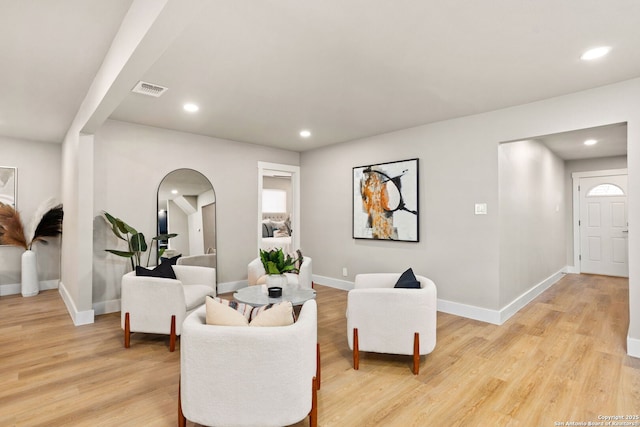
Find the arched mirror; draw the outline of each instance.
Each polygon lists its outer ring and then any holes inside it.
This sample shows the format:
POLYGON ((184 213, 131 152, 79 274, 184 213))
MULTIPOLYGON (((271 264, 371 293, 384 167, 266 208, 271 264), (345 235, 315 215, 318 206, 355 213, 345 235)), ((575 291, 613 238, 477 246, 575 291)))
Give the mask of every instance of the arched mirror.
POLYGON ((177 169, 166 175, 158 187, 157 200, 157 225, 158 235, 175 233, 177 236, 168 240, 158 242, 158 251, 164 249, 163 257, 172 258, 179 255, 183 258, 182 263, 187 264, 216 267, 216 206, 215 193, 211 182, 200 172, 190 169, 177 169))

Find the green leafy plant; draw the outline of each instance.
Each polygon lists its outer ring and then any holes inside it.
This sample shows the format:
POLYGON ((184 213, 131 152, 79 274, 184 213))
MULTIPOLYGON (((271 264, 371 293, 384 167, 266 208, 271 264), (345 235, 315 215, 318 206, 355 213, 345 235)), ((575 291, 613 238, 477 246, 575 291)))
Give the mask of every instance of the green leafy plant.
MULTIPOLYGON (((103 212, 105 218, 109 223, 114 234, 120 239, 127 242, 128 247, 127 251, 112 249, 104 249, 108 252, 121 257, 129 258, 133 270, 137 266, 141 266, 141 262, 142 254, 149 249, 144 234, 139 232, 122 220, 113 216, 106 212, 103 212)), ((153 241, 164 240, 177 236, 176 232, 168 234, 162 234, 152 238, 151 246, 153 245, 153 241)), ((158 258, 160 258, 166 249, 162 248, 158 250, 158 258)), ((149 265, 151 251, 149 251, 146 264, 147 268, 149 265)))
POLYGON ((302 256, 299 250, 297 254, 299 258, 292 258, 289 254, 285 255, 282 249, 278 248, 267 251, 263 250, 260 250, 260 258, 266 272, 268 274, 298 273, 298 269, 296 266, 297 261, 302 261, 302 256))

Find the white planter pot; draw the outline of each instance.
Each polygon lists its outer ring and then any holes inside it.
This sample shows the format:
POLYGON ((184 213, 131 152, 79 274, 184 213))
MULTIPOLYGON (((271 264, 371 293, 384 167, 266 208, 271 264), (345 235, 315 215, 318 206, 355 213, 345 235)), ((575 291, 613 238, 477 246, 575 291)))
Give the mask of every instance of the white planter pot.
POLYGON ((287 284, 288 281, 286 276, 283 274, 270 274, 272 275, 267 275, 266 282, 267 288, 277 286, 284 288, 287 284))
POLYGON ((37 264, 36 253, 30 250, 26 250, 22 255, 21 262, 22 269, 21 276, 21 292, 23 297, 36 296, 39 292, 39 283, 37 271, 37 264))

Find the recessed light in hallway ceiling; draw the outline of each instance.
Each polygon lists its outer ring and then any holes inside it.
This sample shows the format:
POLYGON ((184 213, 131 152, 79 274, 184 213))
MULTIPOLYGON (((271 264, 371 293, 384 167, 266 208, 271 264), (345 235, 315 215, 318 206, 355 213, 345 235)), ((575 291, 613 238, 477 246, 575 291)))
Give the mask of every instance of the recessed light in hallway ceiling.
POLYGON ((594 60, 606 56, 610 51, 612 47, 606 46, 602 46, 593 48, 586 51, 579 57, 583 60, 588 61, 594 60))

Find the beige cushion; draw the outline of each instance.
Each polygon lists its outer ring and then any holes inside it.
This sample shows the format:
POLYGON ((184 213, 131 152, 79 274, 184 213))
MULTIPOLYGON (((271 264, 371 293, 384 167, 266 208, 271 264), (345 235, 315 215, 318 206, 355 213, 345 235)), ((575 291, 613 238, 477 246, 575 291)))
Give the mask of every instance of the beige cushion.
POLYGON ((272 307, 263 311, 259 314, 250 322, 250 326, 287 326, 294 323, 293 312, 293 308, 290 301, 283 301, 283 302, 276 304, 272 307))
POLYGON ((291 302, 286 301, 270 306, 266 306, 253 309, 256 314, 254 318, 249 322, 242 311, 228 305, 213 298, 206 298, 206 324, 210 325, 227 326, 287 326, 294 323, 294 314, 291 302))
POLYGON ((244 315, 236 310, 215 300, 214 298, 206 298, 206 324, 209 325, 232 326, 247 326, 248 322, 244 315))

